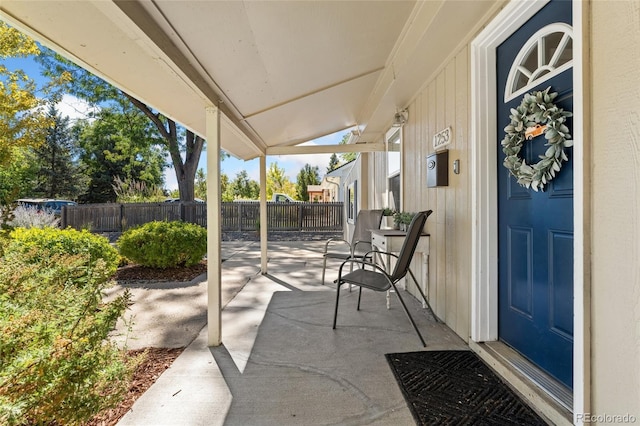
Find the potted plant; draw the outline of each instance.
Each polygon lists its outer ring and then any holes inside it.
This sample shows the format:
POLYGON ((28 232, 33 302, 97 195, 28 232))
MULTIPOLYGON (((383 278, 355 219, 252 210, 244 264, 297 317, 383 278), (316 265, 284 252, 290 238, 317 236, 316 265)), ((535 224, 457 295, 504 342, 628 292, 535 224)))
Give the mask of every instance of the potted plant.
POLYGON ((394 216, 396 212, 393 209, 389 208, 384 208, 383 211, 383 216, 382 227, 386 228, 390 228, 397 229, 394 225, 394 216))
POLYGON ((407 212, 396 212, 394 216, 394 223, 400 230, 405 231, 415 215, 415 213, 407 212))
POLYGON ((393 217, 394 225, 394 229, 400 229, 400 226, 402 222, 402 213, 398 211, 394 213, 393 217))

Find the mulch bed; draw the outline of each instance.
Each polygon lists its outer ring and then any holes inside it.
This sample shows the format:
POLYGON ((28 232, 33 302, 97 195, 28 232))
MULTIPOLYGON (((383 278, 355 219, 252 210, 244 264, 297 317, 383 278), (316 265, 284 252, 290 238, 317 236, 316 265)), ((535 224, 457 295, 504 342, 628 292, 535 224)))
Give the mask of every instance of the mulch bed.
MULTIPOLYGON (((166 369, 170 367, 174 360, 183 352, 184 348, 146 348, 144 349, 126 351, 128 356, 134 357, 143 352, 147 353, 143 361, 138 366, 135 371, 127 394, 117 407, 102 412, 85 425, 89 426, 109 426, 116 425, 121 418, 129 411, 137 399, 149 389, 166 369)), ((133 264, 127 265, 119 268, 112 279, 119 283, 144 282, 188 282, 206 272, 207 268, 206 260, 193 266, 161 269, 151 268, 133 264)))
POLYGON ((197 264, 189 267, 180 267, 160 269, 156 268, 152 268, 134 264, 124 266, 118 269, 114 275, 113 279, 119 283, 137 281, 155 281, 159 282, 176 281, 181 282, 190 281, 207 271, 207 264, 204 260, 197 264))
POLYGON ((147 353, 145 360, 140 363, 134 373, 128 392, 121 403, 115 408, 102 412, 85 425, 90 426, 109 426, 116 425, 121 418, 130 410, 136 400, 149 389, 149 388, 182 352, 185 348, 148 348, 144 349, 127 351, 128 355, 134 357, 146 351, 147 353))

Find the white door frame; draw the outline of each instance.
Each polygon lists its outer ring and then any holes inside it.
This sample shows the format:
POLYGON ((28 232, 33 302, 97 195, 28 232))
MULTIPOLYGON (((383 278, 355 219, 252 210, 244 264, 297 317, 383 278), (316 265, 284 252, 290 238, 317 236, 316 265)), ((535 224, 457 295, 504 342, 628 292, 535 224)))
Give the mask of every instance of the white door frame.
MULTIPOLYGON (((498 337, 498 278, 497 255, 498 251, 497 230, 497 160, 498 138, 496 127, 496 48, 523 24, 547 4, 549 0, 535 1, 513 0, 487 26, 471 44, 471 125, 472 253, 472 289, 471 340, 475 342, 497 341, 498 337)), ((589 365, 588 308, 588 295, 585 291, 585 266, 587 262, 584 229, 584 212, 588 207, 585 203, 585 149, 583 143, 576 143, 573 149, 574 167, 574 390, 573 412, 578 413, 589 413, 589 365)), ((585 6, 582 1, 573 1, 573 20, 574 38, 573 42, 574 126, 573 133, 575 141, 584 141, 583 53, 584 49, 583 15, 585 6)))

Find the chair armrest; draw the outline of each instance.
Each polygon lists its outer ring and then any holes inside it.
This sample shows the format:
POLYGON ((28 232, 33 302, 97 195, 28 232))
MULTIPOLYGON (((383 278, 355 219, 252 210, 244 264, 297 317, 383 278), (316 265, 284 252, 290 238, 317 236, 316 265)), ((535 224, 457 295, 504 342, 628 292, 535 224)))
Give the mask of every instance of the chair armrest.
POLYGON ((345 240, 341 238, 330 238, 325 244, 324 253, 322 254, 326 254, 328 252, 328 248, 331 242, 332 243, 340 243, 345 244, 349 247, 350 253, 351 251, 351 246, 348 241, 345 240))
POLYGON ((397 259, 400 257, 396 254, 389 252, 385 252, 379 251, 374 249, 366 253, 365 253, 364 257, 367 257, 374 253, 377 254, 381 255, 385 255, 393 257, 397 259))
POLYGON ((380 271, 383 274, 389 279, 389 274, 380 266, 375 263, 363 260, 357 259, 348 259, 341 264, 339 269, 338 280, 342 277, 342 270, 345 265, 349 263, 354 264, 359 264, 361 269, 364 269, 365 266, 369 266, 376 270, 380 271))

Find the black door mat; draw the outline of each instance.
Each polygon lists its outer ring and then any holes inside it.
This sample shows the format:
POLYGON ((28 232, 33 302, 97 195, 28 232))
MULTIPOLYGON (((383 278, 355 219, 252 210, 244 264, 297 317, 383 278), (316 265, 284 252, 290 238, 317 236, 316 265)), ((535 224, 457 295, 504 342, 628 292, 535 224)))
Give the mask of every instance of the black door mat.
POLYGON ((544 421, 513 392, 476 354, 470 351, 423 351, 417 352, 385 354, 385 355, 417 424, 425 425, 547 425, 544 421))

